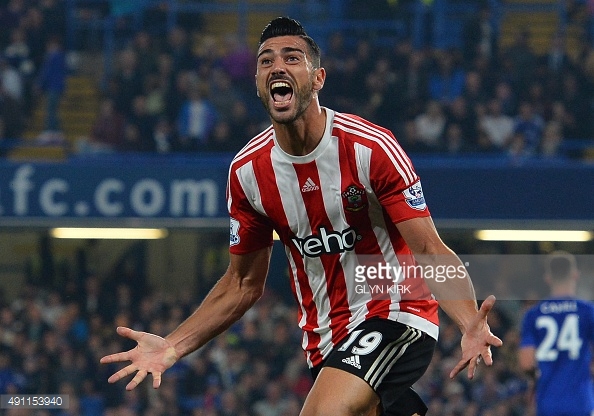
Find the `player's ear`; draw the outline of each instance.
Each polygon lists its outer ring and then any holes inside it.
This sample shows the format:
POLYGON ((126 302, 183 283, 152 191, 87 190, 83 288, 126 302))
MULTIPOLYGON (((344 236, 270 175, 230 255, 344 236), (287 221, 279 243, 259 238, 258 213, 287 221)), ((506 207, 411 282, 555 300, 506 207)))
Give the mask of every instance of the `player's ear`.
POLYGON ((324 85, 324 84, 326 76, 325 68, 321 67, 314 70, 314 76, 313 87, 314 91, 318 91, 322 89, 324 85))
POLYGON ((257 97, 260 97, 260 95, 257 85, 257 73, 254 77, 256 84, 256 89, 257 97))

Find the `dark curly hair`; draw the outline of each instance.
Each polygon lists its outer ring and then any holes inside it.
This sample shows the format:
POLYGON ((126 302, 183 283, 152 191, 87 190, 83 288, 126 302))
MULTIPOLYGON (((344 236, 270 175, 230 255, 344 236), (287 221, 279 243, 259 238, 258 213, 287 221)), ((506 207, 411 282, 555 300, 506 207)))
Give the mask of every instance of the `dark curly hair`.
POLYGON ((282 36, 299 36, 307 43, 314 68, 320 68, 320 49, 316 42, 309 36, 308 36, 303 27, 297 20, 287 17, 277 17, 268 23, 262 32, 258 46, 262 46, 262 43, 271 38, 282 36))

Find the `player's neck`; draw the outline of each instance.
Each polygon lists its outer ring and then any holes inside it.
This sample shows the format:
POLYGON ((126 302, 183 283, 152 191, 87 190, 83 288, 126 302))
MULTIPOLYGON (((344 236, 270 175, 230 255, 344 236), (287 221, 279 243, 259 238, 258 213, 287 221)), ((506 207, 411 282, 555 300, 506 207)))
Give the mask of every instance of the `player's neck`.
POLYGON ((560 283, 556 284, 551 287, 551 293, 552 297, 568 297, 575 296, 576 290, 576 286, 574 281, 568 281, 570 282, 560 283))
POLYGON ((312 152, 319 144, 324 134, 326 125, 326 111, 319 106, 319 104, 313 102, 299 118, 292 123, 288 124, 281 124, 273 121, 273 126, 275 131, 276 139, 283 151, 291 155, 298 156, 303 156, 312 152))

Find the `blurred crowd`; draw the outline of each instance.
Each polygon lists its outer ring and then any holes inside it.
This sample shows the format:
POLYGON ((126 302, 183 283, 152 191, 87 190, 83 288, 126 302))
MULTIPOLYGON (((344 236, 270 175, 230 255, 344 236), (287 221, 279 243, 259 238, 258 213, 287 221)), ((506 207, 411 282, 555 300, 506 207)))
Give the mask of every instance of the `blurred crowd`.
POLYGON ((35 109, 45 95, 46 115, 44 125, 47 130, 59 130, 58 107, 65 88, 67 75, 66 52, 63 46, 63 42, 66 32, 66 9, 63 1, 52 0, 27 1, 23 0, 5 0, 0 2, 0 77, 0 139, 20 139, 35 109))
MULTIPOLYGON (((195 307, 199 300, 186 293, 175 295, 143 289, 127 283, 102 280, 91 274, 78 286, 71 284, 59 290, 28 284, 17 297, 9 301, 4 297, 0 303, 0 394, 68 394, 70 401, 69 409, 25 413, 9 410, 5 415, 116 416, 296 416, 312 384, 311 378, 300 344, 301 335, 296 324, 297 312, 294 304, 270 291, 234 326, 200 350, 181 360, 165 373, 161 387, 155 391, 149 379, 131 392, 125 392, 125 380, 109 385, 107 378, 123 366, 98 364, 101 356, 133 347, 133 343, 116 335, 115 327, 121 325, 165 335, 175 328, 195 307)), ((415 387, 430 407, 431 414, 447 416, 530 415, 530 391, 516 364, 518 338, 517 319, 524 305, 501 302, 489 317, 493 332, 504 339, 504 347, 494 351, 495 365, 491 368, 480 368, 474 380, 469 382, 464 374, 451 381, 448 375, 458 359, 460 335, 456 326, 442 316, 440 339, 432 364, 415 387)))
MULTIPOLYGON (((565 139, 591 139, 594 135, 594 123, 589 116, 594 109, 594 47, 586 33, 567 51, 568 40, 563 32, 554 35, 545 54, 537 55, 532 48, 529 28, 519 28, 512 44, 502 49, 491 9, 484 7, 464 23, 461 44, 454 48, 438 49, 432 47, 414 48, 410 39, 399 39, 388 45, 375 43, 369 38, 357 38, 346 32, 336 32, 318 41, 324 46, 322 62, 327 71, 326 85, 321 93, 321 104, 340 111, 356 113, 392 130, 408 152, 415 153, 489 153, 510 155, 514 157, 556 156, 565 139)), ((186 24, 172 28, 160 27, 157 19, 138 31, 126 30, 114 57, 113 71, 102 87, 102 99, 95 123, 87 137, 78 140, 75 150, 82 153, 125 151, 175 152, 236 151, 269 122, 254 91, 255 51, 234 35, 219 38, 204 34, 196 17, 196 25, 185 19, 186 24)), ((65 29, 64 2, 59 0, 4 0, 0 8, 0 19, 3 23, 0 66, 0 136, 19 137, 39 95, 46 94, 46 130, 60 130, 57 108, 63 92, 68 63, 63 44, 65 29)))

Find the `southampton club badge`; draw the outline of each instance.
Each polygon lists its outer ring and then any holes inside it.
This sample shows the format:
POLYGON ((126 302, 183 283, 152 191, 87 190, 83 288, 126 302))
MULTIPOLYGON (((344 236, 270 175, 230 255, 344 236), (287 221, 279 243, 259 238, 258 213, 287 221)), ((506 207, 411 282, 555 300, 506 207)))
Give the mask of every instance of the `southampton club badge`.
POLYGON ((351 212, 355 212, 359 211, 363 209, 367 206, 367 200, 366 195, 364 189, 359 188, 354 185, 350 185, 341 195, 342 195, 344 201, 344 205, 346 210, 351 212))
POLYGON ((230 246, 232 246, 236 245, 240 242, 239 231, 240 225, 239 221, 231 217, 230 220, 230 246))
POLYGON ((422 211, 426 209, 426 204, 422 188, 420 181, 413 185, 408 188, 404 190, 403 194, 406 202, 410 207, 416 210, 422 211))

